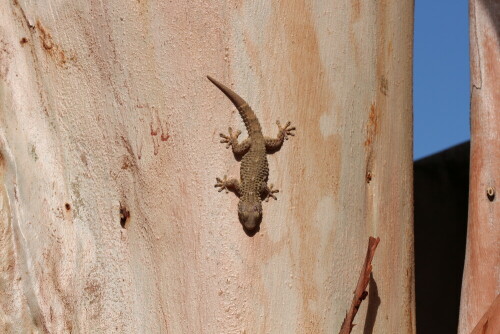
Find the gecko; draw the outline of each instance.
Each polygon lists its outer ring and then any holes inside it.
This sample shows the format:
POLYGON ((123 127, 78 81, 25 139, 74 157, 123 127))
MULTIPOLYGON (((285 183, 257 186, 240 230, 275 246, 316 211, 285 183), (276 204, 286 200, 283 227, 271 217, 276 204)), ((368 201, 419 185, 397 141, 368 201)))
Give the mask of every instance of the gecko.
POLYGON ((228 179, 226 174, 223 179, 217 177, 215 186, 219 192, 224 190, 233 192, 239 199, 238 208, 238 217, 246 233, 252 235, 258 231, 262 218, 262 200, 267 202, 270 198, 277 199, 275 195, 279 190, 273 188, 273 184, 268 185, 269 168, 267 155, 278 151, 289 136, 294 136, 295 127, 292 127, 289 121, 283 128, 277 120, 278 132, 277 138, 270 138, 263 135, 260 123, 252 109, 245 100, 230 89, 209 76, 206 77, 225 94, 238 110, 247 130, 248 138, 238 143, 238 138, 242 131, 233 132, 232 127, 228 129, 229 135, 221 134, 221 143, 226 143, 226 148, 232 147, 233 155, 241 162, 240 169, 240 180, 233 178, 228 179))

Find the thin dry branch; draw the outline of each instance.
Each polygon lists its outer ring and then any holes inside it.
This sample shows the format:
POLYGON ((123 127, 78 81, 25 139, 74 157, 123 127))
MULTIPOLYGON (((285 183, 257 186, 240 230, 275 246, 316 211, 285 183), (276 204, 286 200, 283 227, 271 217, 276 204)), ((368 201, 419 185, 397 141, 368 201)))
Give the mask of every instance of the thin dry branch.
POLYGON ((364 263, 357 284, 356 288, 354 292, 354 296, 349 310, 345 317, 342 325, 339 334, 349 334, 354 326, 353 322, 354 318, 357 313, 362 301, 365 299, 368 294, 366 290, 368 284, 370 279, 370 275, 372 271, 372 267, 371 263, 374 256, 375 251, 380 240, 380 238, 369 237, 369 241, 367 251, 364 263))

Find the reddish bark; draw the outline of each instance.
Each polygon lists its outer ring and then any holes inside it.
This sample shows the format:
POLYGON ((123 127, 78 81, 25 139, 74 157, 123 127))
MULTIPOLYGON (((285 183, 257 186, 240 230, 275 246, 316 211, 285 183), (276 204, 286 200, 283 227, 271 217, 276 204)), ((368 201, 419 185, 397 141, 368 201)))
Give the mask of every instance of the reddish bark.
POLYGON ((469 0, 470 16, 470 52, 471 74, 471 154, 469 188, 468 225, 467 244, 462 287, 459 326, 458 334, 469 334, 493 301, 500 288, 498 273, 500 266, 500 254, 498 247, 500 240, 500 203, 498 195, 500 162, 500 91, 497 86, 500 81, 500 48, 498 42, 500 27, 500 9, 498 0, 469 0))

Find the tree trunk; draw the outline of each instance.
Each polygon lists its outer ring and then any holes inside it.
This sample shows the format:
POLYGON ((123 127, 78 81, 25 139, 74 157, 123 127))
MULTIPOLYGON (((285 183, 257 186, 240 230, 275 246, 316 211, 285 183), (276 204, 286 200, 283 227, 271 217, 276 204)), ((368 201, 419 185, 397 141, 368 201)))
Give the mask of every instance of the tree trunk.
POLYGON ((414 333, 412 182, 412 74, 413 1, 253 1, 212 3, 180 1, 88 2, 12 0, 0 2, 0 140, 1 158, 0 224, 1 284, 0 332, 101 333, 337 333, 350 304, 369 235, 380 237, 367 299, 361 306, 353 333, 414 333), (237 214, 237 197, 214 190, 215 177, 239 175, 239 164, 220 142, 219 132, 227 133, 228 126, 243 130, 243 123, 227 98, 205 78, 210 74, 242 96, 257 114, 265 135, 274 136, 276 119, 297 127, 296 133, 277 154, 269 155, 270 182, 280 189, 278 200, 263 204, 264 216, 259 232, 253 238, 244 233, 237 214))
POLYGON ((500 163, 500 92, 499 88, 500 76, 500 3, 496 0, 471 0, 469 4, 470 12, 471 104, 471 153, 467 245, 462 287, 459 327, 459 333, 466 334, 471 332, 500 291, 500 207, 498 198, 500 163))

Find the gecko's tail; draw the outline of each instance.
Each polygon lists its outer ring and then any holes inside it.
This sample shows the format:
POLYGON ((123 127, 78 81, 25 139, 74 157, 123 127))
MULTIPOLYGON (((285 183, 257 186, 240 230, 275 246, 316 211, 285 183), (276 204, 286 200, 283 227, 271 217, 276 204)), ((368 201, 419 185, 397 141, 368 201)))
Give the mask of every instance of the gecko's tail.
POLYGON ((233 91, 213 78, 209 76, 206 77, 217 87, 228 97, 238 110, 242 110, 240 109, 246 105, 247 105, 246 101, 233 91))
POLYGON ((224 85, 220 83, 211 77, 207 76, 208 79, 216 86, 228 97, 238 110, 242 118, 246 128, 250 137, 252 137, 258 134, 262 135, 262 131, 258 120, 255 114, 246 101, 233 91, 224 85))

